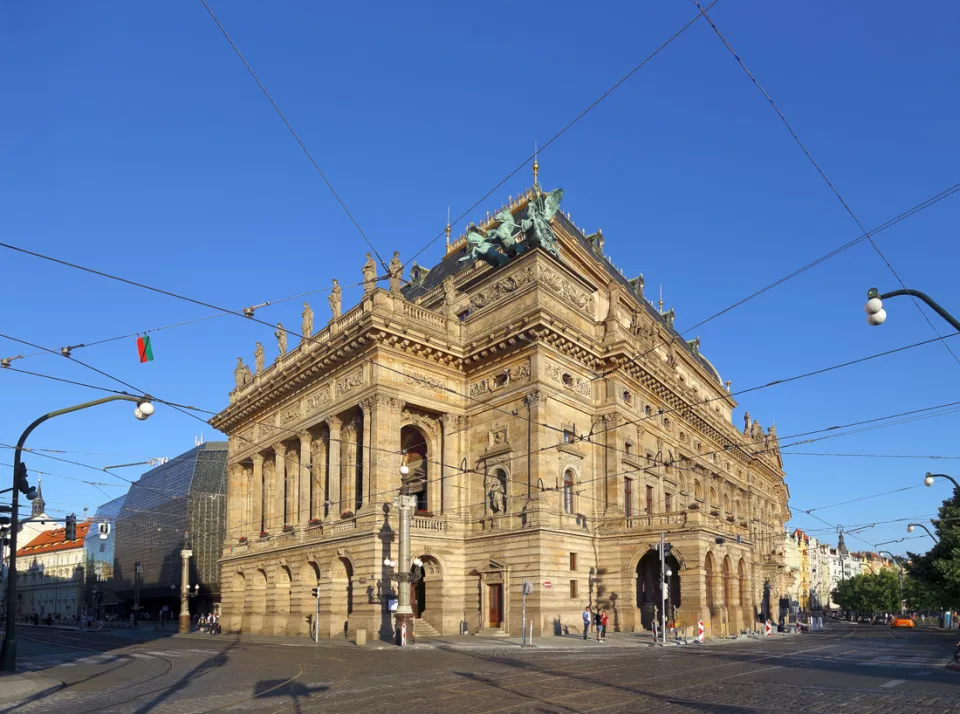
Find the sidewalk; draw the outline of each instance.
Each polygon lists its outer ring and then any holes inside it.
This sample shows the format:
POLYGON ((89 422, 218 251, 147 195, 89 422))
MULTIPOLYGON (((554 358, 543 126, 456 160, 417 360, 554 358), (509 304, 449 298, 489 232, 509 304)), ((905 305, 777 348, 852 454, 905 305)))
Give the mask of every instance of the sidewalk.
POLYGON ((8 675, 0 675, 0 704, 15 702, 25 703, 38 700, 64 687, 64 683, 58 680, 34 674, 12 674, 8 675))

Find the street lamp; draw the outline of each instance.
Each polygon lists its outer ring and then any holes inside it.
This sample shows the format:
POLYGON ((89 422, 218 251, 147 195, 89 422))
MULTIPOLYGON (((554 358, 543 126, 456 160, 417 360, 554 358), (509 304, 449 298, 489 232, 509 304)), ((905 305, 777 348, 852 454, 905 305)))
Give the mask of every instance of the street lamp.
POLYGON ((20 436, 14 451, 9 544, 10 552, 8 566, 7 592, 6 635, 0 650, 0 669, 7 672, 16 672, 16 621, 14 608, 9 605, 17 601, 17 576, 16 563, 18 519, 18 497, 21 492, 30 500, 36 499, 36 490, 28 485, 26 477, 26 468, 21 459, 22 451, 26 440, 35 428, 49 419, 114 401, 129 401, 137 404, 133 415, 142 422, 156 411, 149 397, 138 397, 131 395, 114 395, 47 413, 33 421, 20 436))
POLYGON ((886 320, 887 314, 883 307, 882 300, 905 295, 921 299, 956 330, 960 333, 960 322, 925 293, 916 290, 908 289, 897 290, 882 294, 875 288, 870 288, 867 294, 868 299, 865 306, 868 324, 875 326, 879 326, 886 320))
MULTIPOLYGON (((409 473, 409 467, 405 464, 401 464, 399 471, 402 478, 400 493, 393 501, 399 512, 399 530, 398 561, 385 564, 396 569, 396 577, 398 581, 397 606, 396 614, 397 642, 398 646, 406 646, 408 627, 413 621, 413 613, 410 601, 410 582, 412 581, 410 549, 410 512, 416 507, 417 497, 409 493, 409 484, 404 480, 409 473)), ((421 562, 417 557, 415 564, 421 562)))
POLYGON ((900 608, 900 613, 902 614, 904 610, 903 585, 903 568, 896 556, 889 551, 883 550, 878 550, 878 555, 882 556, 885 552, 891 559, 898 568, 898 576, 900 608))
POLYGON ((924 479, 924 484, 929 487, 933 486, 934 482, 936 478, 944 478, 951 481, 956 489, 960 489, 960 484, 954 477, 944 474, 934 474, 927 472, 924 479))
POLYGON ((929 536, 933 539, 935 543, 939 543, 939 540, 937 538, 925 525, 921 524, 909 523, 906 529, 908 533, 913 533, 916 527, 920 527, 924 529, 929 536))

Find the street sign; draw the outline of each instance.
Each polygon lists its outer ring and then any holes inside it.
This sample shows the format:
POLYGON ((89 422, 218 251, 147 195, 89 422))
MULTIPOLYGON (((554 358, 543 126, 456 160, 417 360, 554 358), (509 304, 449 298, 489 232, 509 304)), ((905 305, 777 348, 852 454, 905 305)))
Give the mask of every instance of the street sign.
POLYGON ((524 580, 522 588, 522 592, 524 595, 528 595, 532 594, 533 590, 533 586, 530 581, 524 580))
POLYGON ((552 587, 552 582, 550 581, 544 581, 543 584, 543 588, 546 589, 551 589, 552 587))

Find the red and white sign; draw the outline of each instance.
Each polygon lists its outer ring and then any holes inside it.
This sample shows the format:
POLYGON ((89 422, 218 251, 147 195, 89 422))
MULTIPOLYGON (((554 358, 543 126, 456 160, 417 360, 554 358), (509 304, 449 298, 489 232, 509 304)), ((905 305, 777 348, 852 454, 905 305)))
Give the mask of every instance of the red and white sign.
POLYGON ((552 587, 552 582, 550 581, 544 581, 543 584, 543 588, 546 589, 551 589, 552 587))
POLYGON ((401 623, 401 639, 400 646, 403 647, 407 646, 407 625, 404 619, 401 623))
POLYGON ((765 623, 765 636, 767 637, 771 637, 772 635, 772 627, 771 622, 768 618, 765 623))
POLYGON ((700 619, 698 622, 697 638, 697 642, 703 643, 705 638, 705 631, 704 622, 700 619))

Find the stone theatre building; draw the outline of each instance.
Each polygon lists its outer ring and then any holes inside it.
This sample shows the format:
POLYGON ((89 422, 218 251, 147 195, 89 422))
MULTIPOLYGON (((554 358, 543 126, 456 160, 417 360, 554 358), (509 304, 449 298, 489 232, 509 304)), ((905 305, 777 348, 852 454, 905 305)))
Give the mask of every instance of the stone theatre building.
POLYGON ((735 403, 717 371, 700 352, 699 340, 684 341, 673 328, 673 315, 644 298, 642 277, 628 281, 605 255, 603 233, 586 234, 559 211, 549 222, 554 250, 535 244, 523 228, 512 251, 469 258, 475 238, 526 223, 533 203, 545 196, 536 185, 466 236, 448 243, 445 257, 432 270, 413 265, 405 282, 395 254, 387 285, 377 282, 370 257, 363 270, 366 287, 362 301, 341 315, 339 287, 330 294, 331 321, 314 333, 310 306, 305 306, 301 340, 288 352, 284 329, 278 326, 279 356, 267 366, 258 343, 254 371, 239 362, 229 404, 211 423, 229 436, 227 524, 221 568, 224 631, 309 635, 318 606, 310 591, 319 587, 319 627, 326 638, 365 629, 370 637, 390 637, 397 582, 384 560, 397 558, 398 517, 393 501, 401 486, 400 466, 408 465, 407 483, 418 499, 411 527, 411 554, 423 563, 410 586, 418 634, 520 633, 522 582, 535 584, 526 606, 536 637, 580 630, 584 606, 606 608, 614 628, 630 632, 647 628, 664 602, 670 617, 689 633, 702 618, 711 636, 753 629, 785 590, 783 526, 790 514, 776 434, 746 417, 742 430, 731 423, 735 403), (663 598, 657 545, 662 530, 671 545, 669 589, 663 598))

